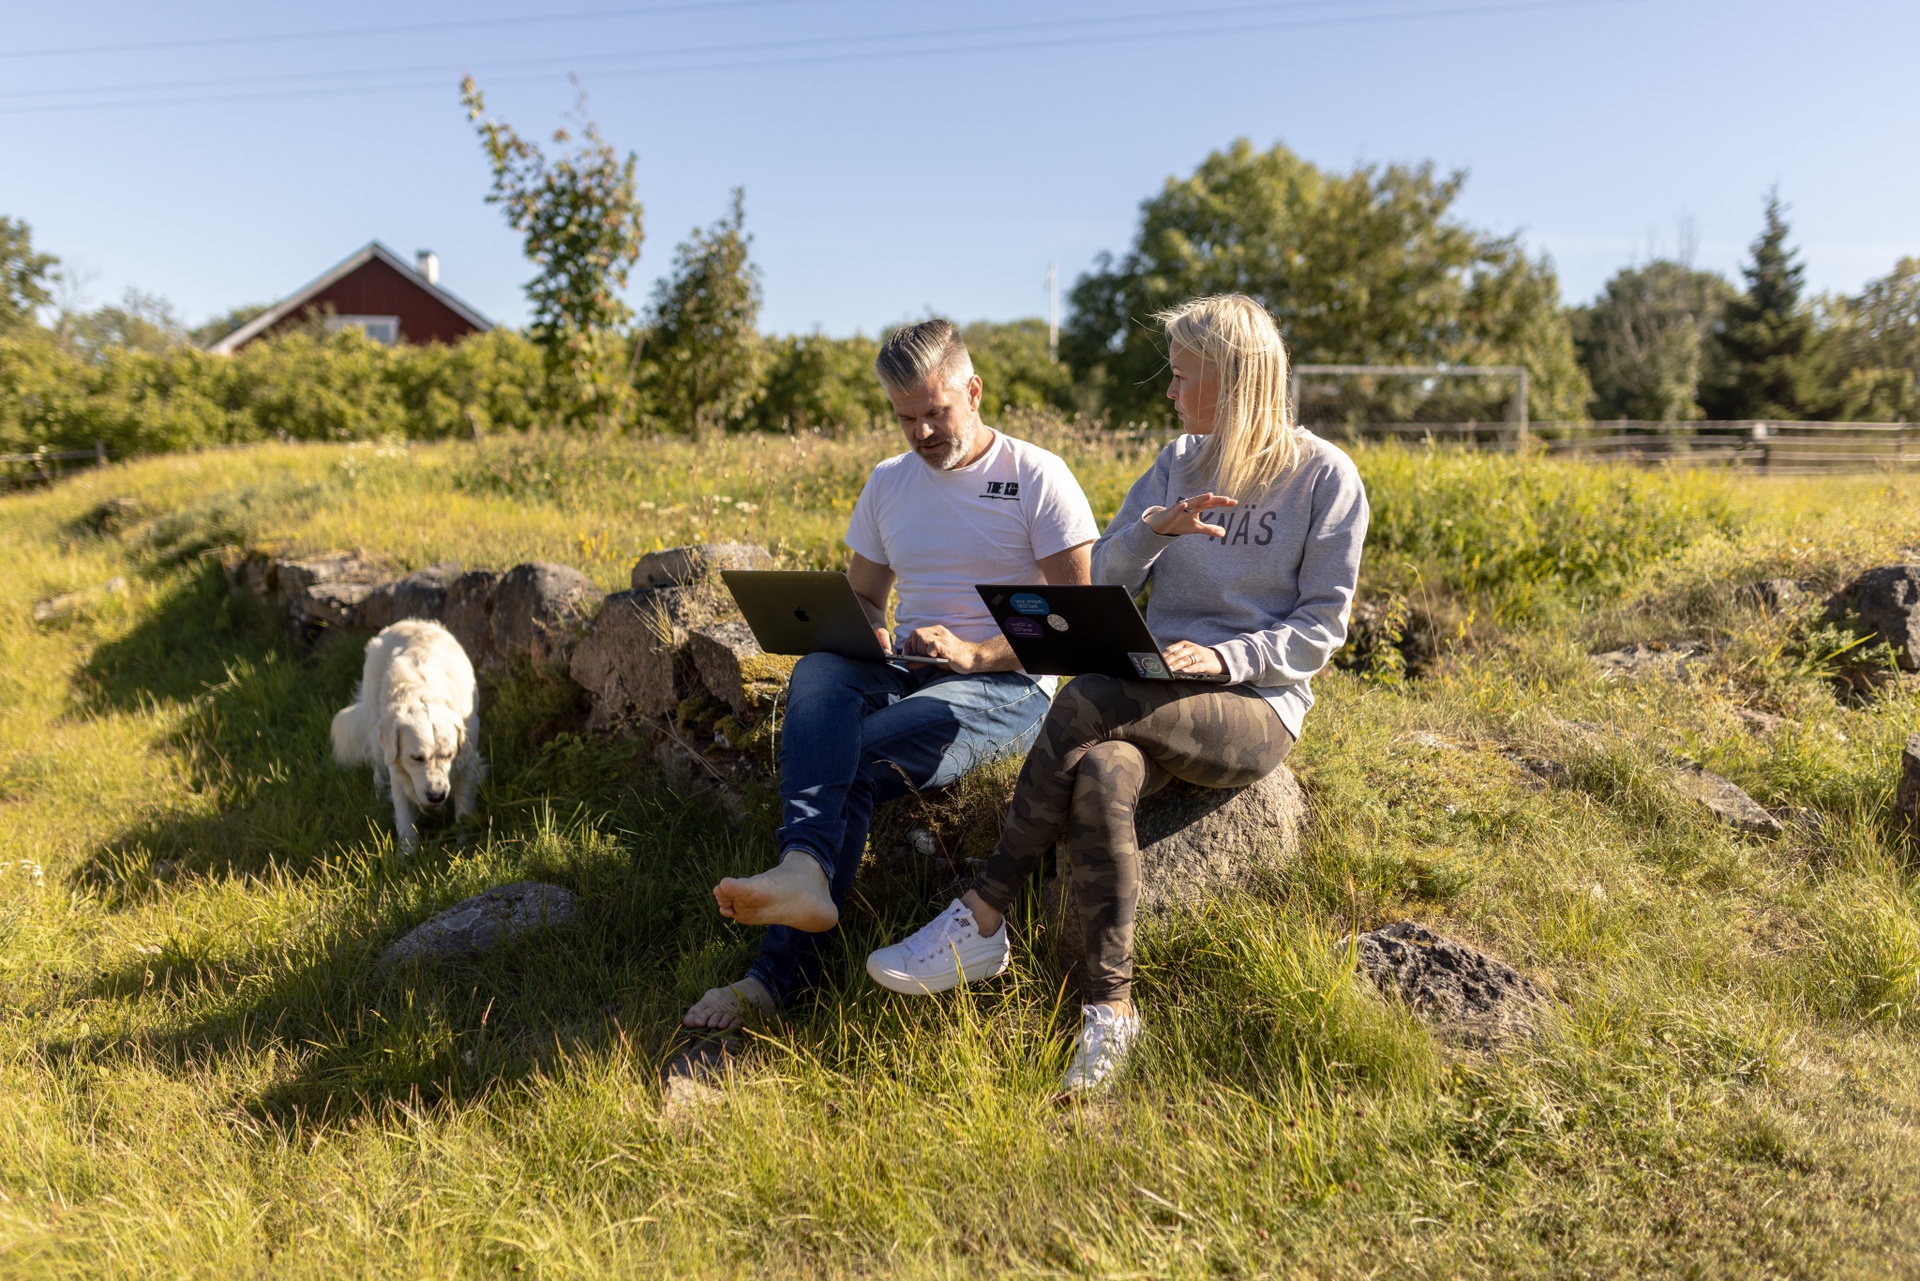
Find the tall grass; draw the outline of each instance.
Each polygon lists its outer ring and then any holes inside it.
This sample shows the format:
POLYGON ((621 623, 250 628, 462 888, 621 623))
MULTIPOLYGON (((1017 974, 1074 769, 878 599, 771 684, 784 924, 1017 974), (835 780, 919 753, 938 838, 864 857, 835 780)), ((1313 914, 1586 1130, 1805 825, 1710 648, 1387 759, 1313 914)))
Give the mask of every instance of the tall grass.
MULTIPOLYGON (((1270 887, 1143 929, 1138 994, 1150 1030, 1136 1070, 1109 1100, 1063 1109, 1050 1101, 1078 1012, 1023 915, 1011 972, 972 991, 913 1002, 865 982, 863 954, 924 915, 928 884, 867 876, 819 990, 749 1037, 705 1104, 667 1107, 656 1075, 686 1002, 743 969, 755 938, 711 912, 712 881, 770 857, 770 831, 666 782, 631 742, 553 733, 551 688, 510 683, 486 725, 490 777, 476 834, 432 826, 417 858, 399 859, 368 779, 330 764, 323 727, 357 674, 350 645, 292 654, 199 553, 237 539, 362 548, 396 565, 568 560, 614 587, 638 550, 701 538, 766 541, 791 565, 831 565, 857 482, 891 438, 795 436, 690 444, 538 439, 455 446, 282 446, 153 460, 1 501, 0 826, 0 1276, 1170 1275, 1883 1275, 1905 1269, 1918 1248, 1913 850, 1889 818, 1890 765, 1920 712, 1914 686, 1851 704, 1793 652, 1798 620, 1739 608, 1728 587, 1787 565, 1831 577, 1920 544, 1920 490, 1871 477, 1764 483, 1360 450, 1381 533, 1377 583, 1415 566, 1432 588, 1508 603, 1506 632, 1397 687, 1329 672, 1294 761, 1316 815, 1298 861, 1270 887), (1340 936, 1408 915, 1492 949, 1550 984, 1561 1004, 1535 1041, 1490 1055, 1455 1048, 1348 976, 1340 936), (472 962, 382 973, 378 952, 429 913, 486 885, 530 875, 568 886, 587 905, 581 927, 472 962), (1797 819, 1771 843, 1733 837, 1664 785, 1661 752, 1695 755, 1797 819), (1686 681, 1600 681, 1582 651, 1628 639, 1712 641, 1686 681), (123 575, 130 585, 52 626, 29 621, 30 601, 123 575), (1787 713, 1789 728, 1758 738, 1733 716, 1743 704, 1787 713), (1565 767, 1551 785, 1523 763, 1545 757, 1565 767)), ((1102 516, 1115 509, 1148 446, 1055 432, 1102 516)))

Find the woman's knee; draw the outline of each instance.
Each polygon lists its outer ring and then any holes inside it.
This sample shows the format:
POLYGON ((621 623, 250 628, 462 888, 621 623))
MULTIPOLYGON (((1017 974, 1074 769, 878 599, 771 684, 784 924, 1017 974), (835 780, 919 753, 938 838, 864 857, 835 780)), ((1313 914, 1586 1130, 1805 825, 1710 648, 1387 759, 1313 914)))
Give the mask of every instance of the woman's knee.
POLYGON ((1125 702, 1124 684, 1117 679, 1097 674, 1078 676, 1061 687, 1054 698, 1045 720, 1045 730, 1055 732, 1086 731, 1096 726, 1104 727, 1116 721, 1116 715, 1125 702))

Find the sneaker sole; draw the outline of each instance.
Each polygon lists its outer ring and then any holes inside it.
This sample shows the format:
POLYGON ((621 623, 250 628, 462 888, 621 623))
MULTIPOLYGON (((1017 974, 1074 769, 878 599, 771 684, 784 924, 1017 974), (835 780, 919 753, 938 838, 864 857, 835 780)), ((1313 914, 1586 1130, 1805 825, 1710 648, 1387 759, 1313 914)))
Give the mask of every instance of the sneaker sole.
POLYGON ((1009 967, 1010 953, 995 962, 980 962, 973 966, 950 969, 937 976, 922 977, 888 969, 876 963, 871 955, 865 968, 871 979, 888 990, 905 995, 929 995, 948 990, 960 985, 998 976, 1009 967))

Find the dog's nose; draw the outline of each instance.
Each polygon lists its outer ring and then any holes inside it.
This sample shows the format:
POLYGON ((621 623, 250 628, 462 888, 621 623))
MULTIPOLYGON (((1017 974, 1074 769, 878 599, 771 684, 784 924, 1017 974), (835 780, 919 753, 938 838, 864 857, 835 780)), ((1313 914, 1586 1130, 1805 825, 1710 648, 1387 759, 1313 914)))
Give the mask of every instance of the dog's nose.
POLYGON ((426 803, 430 806, 437 806, 444 802, 448 793, 444 790, 439 791, 429 791, 425 796, 426 803))

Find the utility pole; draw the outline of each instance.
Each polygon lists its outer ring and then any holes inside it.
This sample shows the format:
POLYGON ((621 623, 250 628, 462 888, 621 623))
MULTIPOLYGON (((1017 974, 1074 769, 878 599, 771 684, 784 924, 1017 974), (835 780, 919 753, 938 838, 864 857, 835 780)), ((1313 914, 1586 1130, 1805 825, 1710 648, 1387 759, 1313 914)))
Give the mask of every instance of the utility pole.
POLYGON ((1057 363, 1058 357, 1059 316, 1058 307, 1058 280, 1057 261, 1050 261, 1046 277, 1046 286, 1048 294, 1048 349, 1050 363, 1057 363))

